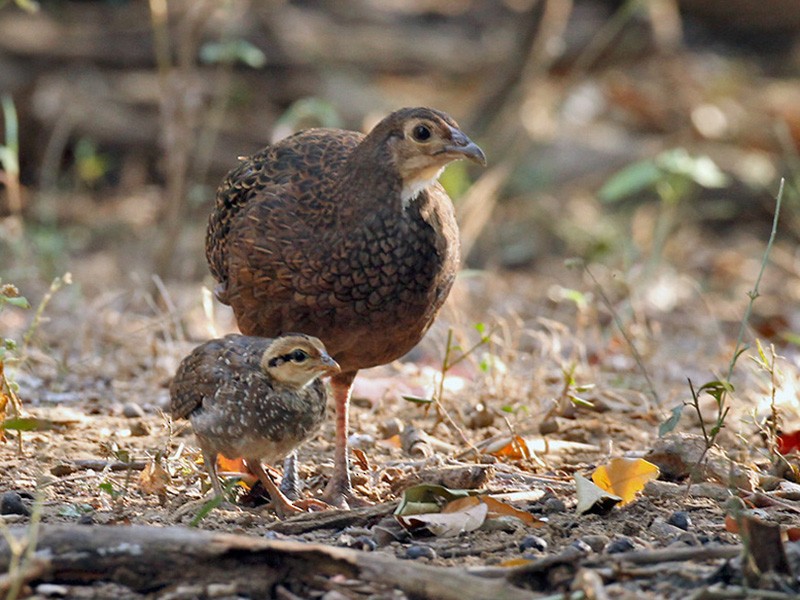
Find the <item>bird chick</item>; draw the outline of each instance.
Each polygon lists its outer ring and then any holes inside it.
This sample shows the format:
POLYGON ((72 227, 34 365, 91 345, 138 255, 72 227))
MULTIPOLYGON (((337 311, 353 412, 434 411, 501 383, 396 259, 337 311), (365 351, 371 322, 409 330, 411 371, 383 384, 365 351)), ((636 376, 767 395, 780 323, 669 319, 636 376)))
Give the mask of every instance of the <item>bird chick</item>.
POLYGON ((451 201, 437 179, 446 164, 465 158, 485 166, 485 155, 446 113, 427 108, 405 108, 388 115, 367 134, 336 129, 312 129, 295 134, 243 160, 221 183, 207 231, 206 254, 216 285, 217 298, 232 307, 240 329, 244 334, 273 337, 288 331, 305 331, 321 339, 342 370, 330 379, 336 407, 336 445, 333 474, 323 497, 329 502, 343 507, 358 502, 350 483, 347 442, 349 400, 356 371, 394 361, 413 348, 429 328, 453 286, 459 262, 459 237, 451 201))
POLYGON ((339 365, 330 357, 321 341, 314 337, 301 334, 287 334, 275 339, 269 339, 232 334, 223 338, 211 340, 195 348, 181 363, 170 385, 171 411, 174 418, 189 418, 201 449, 214 491, 221 498, 223 493, 216 469, 217 456, 221 454, 230 459, 242 457, 270 494, 277 513, 281 516, 300 510, 281 493, 263 468, 261 461, 274 462, 284 457, 317 431, 325 415, 326 391, 319 377, 340 372, 339 365))

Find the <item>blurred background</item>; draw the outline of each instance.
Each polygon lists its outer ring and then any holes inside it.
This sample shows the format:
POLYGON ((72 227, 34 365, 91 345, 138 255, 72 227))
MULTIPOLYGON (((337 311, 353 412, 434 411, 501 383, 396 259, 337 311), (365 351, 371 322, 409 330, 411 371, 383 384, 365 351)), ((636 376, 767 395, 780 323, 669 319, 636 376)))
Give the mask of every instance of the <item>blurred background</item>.
POLYGON ((612 302, 639 292, 649 306, 668 314, 698 288, 737 302, 727 318, 737 324, 770 230, 780 177, 786 180, 775 284, 781 295, 761 303, 759 315, 771 340, 780 332, 785 340, 796 324, 790 301, 798 300, 796 243, 800 228, 796 189, 800 172, 800 13, 793 0, 315 0, 78 0, 0 1, 0 94, 2 98, 2 184, 0 188, 0 278, 18 286, 33 301, 42 297, 53 279, 71 271, 73 312, 113 290, 142 290, 142 296, 122 308, 170 304, 166 290, 188 289, 199 306, 198 282, 211 283, 203 253, 205 225, 217 184, 238 158, 298 129, 319 125, 366 130, 389 111, 405 105, 429 105, 449 112, 486 151, 490 164, 486 171, 455 163, 442 179, 457 204, 467 269, 508 274, 508 289, 522 292, 503 299, 520 311, 536 293, 555 304, 586 278, 569 274, 563 259, 576 256, 596 266, 612 302), (567 287, 552 289, 548 275, 567 287))

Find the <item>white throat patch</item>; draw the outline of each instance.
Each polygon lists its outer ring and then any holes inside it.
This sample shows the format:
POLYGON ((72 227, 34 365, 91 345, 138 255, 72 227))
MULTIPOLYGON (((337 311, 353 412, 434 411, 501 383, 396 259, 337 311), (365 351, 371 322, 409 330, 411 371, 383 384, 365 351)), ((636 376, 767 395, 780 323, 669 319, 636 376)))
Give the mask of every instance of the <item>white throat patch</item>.
POLYGON ((406 210, 414 199, 425 189, 436 182, 443 171, 444 166, 436 171, 433 177, 421 179, 413 180, 404 185, 401 194, 401 200, 403 209, 406 210))

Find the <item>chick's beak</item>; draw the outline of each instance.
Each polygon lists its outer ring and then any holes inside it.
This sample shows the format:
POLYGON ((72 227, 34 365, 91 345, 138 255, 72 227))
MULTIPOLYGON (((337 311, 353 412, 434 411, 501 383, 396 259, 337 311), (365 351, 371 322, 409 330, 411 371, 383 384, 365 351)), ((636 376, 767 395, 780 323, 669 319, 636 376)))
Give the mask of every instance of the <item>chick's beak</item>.
POLYGON ((325 373, 332 375, 339 373, 341 369, 338 363, 332 358, 326 354, 322 354, 321 361, 325 368, 325 373))
POLYGON ((445 146, 444 152, 461 154, 464 157, 485 167, 487 163, 485 155, 481 148, 460 130, 456 128, 451 128, 451 143, 445 146))

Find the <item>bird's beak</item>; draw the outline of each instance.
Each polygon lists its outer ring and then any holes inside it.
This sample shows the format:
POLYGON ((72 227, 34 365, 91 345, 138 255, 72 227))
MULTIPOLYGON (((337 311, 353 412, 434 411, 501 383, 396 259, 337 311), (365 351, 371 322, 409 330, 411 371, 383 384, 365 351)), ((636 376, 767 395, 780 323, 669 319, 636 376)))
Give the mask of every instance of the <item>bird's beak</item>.
POLYGON ((332 358, 326 354, 321 355, 321 361, 325 368, 325 373, 331 375, 339 373, 341 369, 338 363, 332 358))
POLYGON ((487 163, 485 155, 481 148, 460 130, 456 128, 451 128, 451 143, 445 146, 445 152, 459 154, 465 158, 477 163, 485 167, 487 163))

